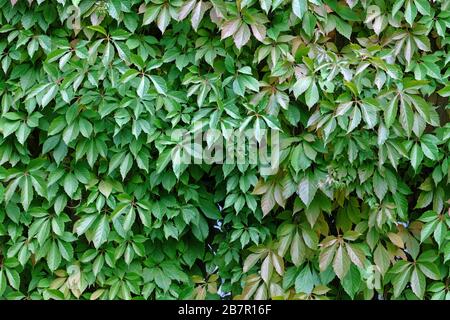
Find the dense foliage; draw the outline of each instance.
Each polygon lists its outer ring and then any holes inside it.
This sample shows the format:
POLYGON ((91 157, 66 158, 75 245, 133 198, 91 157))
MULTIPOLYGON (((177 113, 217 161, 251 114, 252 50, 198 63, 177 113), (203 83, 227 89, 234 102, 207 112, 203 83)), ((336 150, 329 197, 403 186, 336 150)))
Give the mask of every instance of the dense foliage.
POLYGON ((0 0, 0 297, 6 299, 223 299, 450 299, 450 174, 449 78, 450 74, 450 0, 238 0, 140 0, 0 0), (255 136, 267 127, 280 133, 282 144, 280 168, 273 174, 264 173, 260 164, 176 164, 172 157, 181 144, 171 135, 176 128, 194 130, 193 124, 200 120, 218 130, 254 128, 255 136))

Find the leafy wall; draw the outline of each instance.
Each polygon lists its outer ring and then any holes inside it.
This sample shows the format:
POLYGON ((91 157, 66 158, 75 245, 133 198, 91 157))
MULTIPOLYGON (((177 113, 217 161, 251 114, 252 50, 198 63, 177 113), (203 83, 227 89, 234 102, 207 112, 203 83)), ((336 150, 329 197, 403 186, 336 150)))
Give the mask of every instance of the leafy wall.
POLYGON ((0 297, 8 299, 133 299, 218 299, 222 297, 238 299, 362 299, 449 299, 450 233, 449 144, 450 0, 273 0, 211 1, 191 0, 100 1, 82 0, 0 0, 0 134, 0 297), (260 164, 205 164, 178 165, 172 160, 179 141, 172 139, 173 129, 190 129, 199 120, 218 130, 254 128, 256 134, 266 128, 278 131, 283 142, 279 171, 272 175, 265 175, 260 164))

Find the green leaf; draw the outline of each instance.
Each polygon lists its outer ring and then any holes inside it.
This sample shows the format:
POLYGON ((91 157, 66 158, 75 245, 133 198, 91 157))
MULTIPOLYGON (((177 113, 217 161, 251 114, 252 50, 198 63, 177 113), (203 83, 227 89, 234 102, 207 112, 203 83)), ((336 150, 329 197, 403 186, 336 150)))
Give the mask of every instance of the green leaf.
POLYGON ((259 260, 261 256, 260 254, 252 254, 248 255, 244 262, 243 267, 243 272, 245 273, 249 271, 259 260))
POLYGON ((292 3, 292 11, 297 17, 301 19, 308 9, 308 4, 307 0, 293 0, 292 3))
POLYGON ((385 123, 387 127, 387 128, 391 127, 395 120, 397 115, 398 109, 398 99, 396 95, 395 97, 388 102, 388 105, 384 112, 385 123))
POLYGON ((441 278, 439 268, 434 263, 430 262, 421 262, 417 264, 419 268, 424 274, 427 277, 434 280, 440 280, 441 278))
POLYGON ((418 269, 420 268, 414 267, 411 276, 411 288, 415 295, 421 299, 423 298, 425 292, 426 282, 424 274, 418 269))
POLYGON ((45 92, 42 97, 41 104, 42 107, 45 107, 50 101, 54 99, 58 91, 58 86, 56 85, 52 85, 48 86, 45 92))
POLYGON ((165 291, 167 291, 169 288, 171 284, 171 282, 170 278, 165 275, 163 271, 159 268, 156 268, 154 271, 154 276, 155 282, 157 286, 165 291))
POLYGON ((305 95, 305 101, 308 107, 310 108, 314 106, 319 100, 319 92, 317 86, 315 82, 312 82, 311 86, 306 90, 305 95))
POLYGON ((94 233, 93 241, 95 248, 99 248, 101 245, 107 241, 110 230, 109 224, 107 216, 103 215, 98 221, 95 228, 94 233))
POLYGON ((350 264, 350 259, 343 245, 339 245, 339 246, 336 252, 333 262, 333 269, 336 274, 340 280, 343 280, 350 268, 351 262, 350 264))
POLYGON ((423 159, 423 154, 422 150, 418 144, 414 144, 411 150, 411 153, 410 158, 411 164, 416 172, 421 163, 423 159))
POLYGON ((290 253, 292 261, 296 267, 297 266, 298 266, 303 262, 304 258, 304 254, 306 249, 305 245, 298 232, 296 232, 293 237, 291 244, 290 253))
POLYGON ((411 265, 407 265, 407 267, 404 271, 399 273, 393 278, 392 283, 394 290, 394 297, 399 297, 402 292, 403 291, 410 280, 411 276, 411 265))
POLYGON ((361 285, 361 276, 359 271, 356 267, 352 265, 349 270, 349 271, 346 275, 342 281, 342 285, 346 293, 353 299, 354 299, 356 293, 358 292, 361 285))
POLYGON ((346 245, 347 252, 350 259, 353 263, 354 264, 361 268, 364 268, 365 256, 362 250, 355 245, 348 243, 346 245))
POLYGON ((428 158, 432 160, 437 160, 439 156, 439 150, 437 146, 439 142, 439 140, 434 136, 430 134, 425 134, 420 138, 421 144, 421 148, 423 152, 424 155, 428 158))
POLYGON ((295 291, 298 293, 303 292, 301 293, 311 294, 313 290, 315 285, 318 284, 318 280, 312 273, 310 269, 309 265, 306 265, 298 274, 296 278, 295 279, 295 291))
POLYGON ((313 35, 314 29, 316 26, 317 20, 314 14, 313 14, 309 12, 305 12, 304 16, 302 20, 302 27, 306 34, 311 37, 313 35))
POLYGON ((166 29, 170 22, 171 18, 169 10, 167 6, 162 6, 158 16, 157 19, 157 25, 161 32, 164 33, 166 29))
POLYGON ((28 210, 29 207, 33 198, 33 190, 30 176, 24 176, 22 180, 22 187, 21 185, 22 191, 21 196, 21 200, 24 210, 28 210))
POLYGON ((207 237, 209 233, 209 230, 207 222, 202 216, 199 216, 199 221, 197 225, 193 225, 192 227, 192 231, 195 237, 200 241, 204 241, 207 237))
POLYGON ((410 105, 406 103, 402 103, 400 107, 400 122, 402 126, 405 130, 407 134, 408 138, 411 134, 413 125, 414 118, 414 115, 412 109, 410 105))
POLYGON ((216 219, 216 220, 221 218, 221 216, 220 212, 218 208, 213 202, 206 199, 200 198, 199 201, 200 208, 201 210, 205 215, 207 217, 210 219, 216 219))
POLYGON ((106 36, 107 36, 107 32, 106 31, 102 26, 98 25, 94 25, 86 27, 91 30, 96 31, 106 36))
POLYGON ((67 124, 64 117, 62 116, 58 116, 51 122, 49 127, 48 130, 48 135, 54 135, 60 132, 64 129, 67 124))
POLYGON ((5 292, 7 284, 6 282, 6 278, 3 267, 2 269, 1 267, 0 272, 0 296, 3 296, 4 291, 5 292))
POLYGON ((434 221, 425 225, 424 226, 421 231, 421 242, 422 242, 428 238, 434 231, 438 222, 437 220, 434 221))
POLYGON ((436 92, 443 97, 449 97, 450 95, 450 85, 447 85, 438 91, 436 92))
POLYGON ((263 261, 261 267, 261 277, 265 283, 268 283, 270 280, 272 276, 273 270, 273 264, 271 260, 270 255, 267 255, 265 259, 263 261))
POLYGON ((386 180, 377 173, 375 173, 373 177, 373 186, 375 194, 380 201, 382 201, 384 198, 388 190, 388 185, 386 180))
POLYGON ((406 0, 405 15, 405 20, 412 26, 414 20, 417 14, 417 10, 413 0, 406 0))
POLYGON ((443 244, 447 235, 448 228, 446 224, 442 221, 440 221, 437 225, 434 231, 433 236, 439 247, 443 244))
POLYGON ((113 186, 112 185, 112 184, 105 180, 101 180, 103 181, 100 181, 98 188, 101 193, 107 198, 108 198, 112 191, 113 186))
POLYGON ((430 116, 432 107, 431 107, 429 103, 425 101, 422 97, 416 96, 415 96, 413 100, 413 102, 417 111, 424 120, 428 122, 430 121, 430 116))
POLYGON ((388 252, 381 244, 378 244, 377 248, 375 249, 374 256, 374 261, 383 276, 388 270, 390 265, 390 260, 388 252))
POLYGON ((167 87, 165 81, 162 77, 158 76, 155 76, 151 75, 149 77, 153 84, 156 90, 159 94, 161 94, 165 95, 167 91, 167 87))
POLYGON ((147 25, 154 21, 158 15, 161 8, 160 6, 149 6, 146 10, 144 14, 143 21, 143 25, 147 25))
POLYGON ((313 81, 313 78, 310 76, 306 76, 308 77, 303 77, 297 80, 293 86, 292 88, 293 90, 294 96, 297 98, 307 90, 311 85, 313 81))
POLYGON ((121 81, 125 83, 130 81, 136 77, 139 73, 138 71, 133 69, 129 69, 122 75, 121 80, 121 81))
POLYGON ((313 174, 309 173, 302 178, 298 186, 298 194, 303 203, 308 207, 311 203, 314 198, 315 195, 318 187, 313 174))
POLYGON ((430 5, 428 1, 426 0, 414 0, 414 2, 419 12, 423 15, 431 15, 430 5))
POLYGON ((145 76, 142 76, 139 82, 139 84, 137 90, 137 95, 141 98, 143 97, 146 92, 146 84, 148 80, 147 79, 145 76))
POLYGON ((366 123, 368 129, 372 129, 376 125, 377 121, 377 111, 375 107, 369 104, 363 104, 361 107, 362 117, 366 123))
POLYGON ((79 183, 77 179, 74 174, 70 173, 69 173, 65 175, 65 176, 63 184, 64 190, 67 194, 69 197, 73 198, 74 195, 78 188, 79 183))
POLYGON ((160 155, 157 161, 156 162, 156 166, 157 172, 158 174, 162 172, 167 166, 171 160, 171 150, 167 149, 160 154, 160 155))
POLYGON ((48 266, 51 271, 55 271, 58 268, 61 263, 61 253, 60 255, 59 249, 56 242, 52 240, 47 256, 47 262, 48 266))
POLYGON ((250 29, 247 24, 243 23, 242 23, 239 28, 236 32, 233 37, 234 41, 235 44, 238 49, 241 49, 250 39, 251 34, 250 29))
POLYGON ((15 133, 16 136, 19 143, 23 145, 31 132, 31 130, 25 123, 21 123, 18 129, 15 133))
POLYGON ((131 168, 132 167, 133 161, 132 157, 130 153, 128 153, 123 160, 123 161, 120 165, 120 172, 122 179, 124 179, 131 168))
POLYGON ((351 37, 352 30, 352 26, 336 16, 334 16, 336 24, 336 28, 339 33, 348 39, 352 38, 351 37))

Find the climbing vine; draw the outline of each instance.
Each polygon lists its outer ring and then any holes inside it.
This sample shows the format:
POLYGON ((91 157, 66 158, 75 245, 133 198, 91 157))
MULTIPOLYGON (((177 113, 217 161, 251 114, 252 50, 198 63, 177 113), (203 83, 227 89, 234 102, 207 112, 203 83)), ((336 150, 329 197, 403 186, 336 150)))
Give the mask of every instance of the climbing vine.
POLYGON ((121 0, 0 0, 0 299, 450 299, 450 125, 449 121, 450 71, 450 0, 121 0), (260 144, 268 131, 280 138, 278 165, 270 171, 262 162, 222 163, 203 161, 196 144, 184 143, 176 134, 180 129, 192 134, 205 131, 203 147, 210 150, 219 139, 230 140, 230 132, 247 132, 260 144), (189 163, 180 162, 183 151, 193 158, 189 163))

